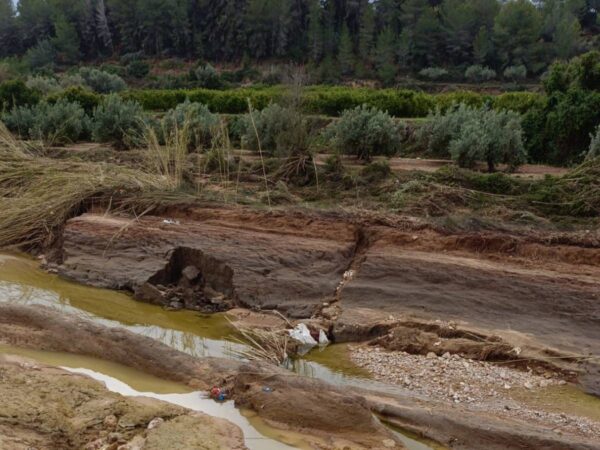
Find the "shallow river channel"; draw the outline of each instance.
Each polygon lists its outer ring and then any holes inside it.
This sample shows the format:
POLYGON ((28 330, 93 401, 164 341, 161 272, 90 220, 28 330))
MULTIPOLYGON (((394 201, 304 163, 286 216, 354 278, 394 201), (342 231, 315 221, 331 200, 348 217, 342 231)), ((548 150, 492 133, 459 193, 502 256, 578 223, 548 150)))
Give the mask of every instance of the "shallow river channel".
MULTIPOLYGON (((232 329, 224 314, 204 315, 191 311, 167 311, 157 306, 135 301, 125 293, 88 287, 67 281, 39 269, 37 261, 20 255, 0 254, 0 301, 30 305, 44 305, 111 327, 122 327, 136 333, 151 337, 173 348, 195 356, 236 357, 232 351, 242 346, 230 340, 232 329)), ((273 429, 252 413, 234 408, 233 402, 217 403, 207 398, 205 393, 191 391, 185 386, 158 378, 118 364, 93 358, 65 353, 30 350, 0 345, 0 353, 18 354, 44 363, 62 367, 70 371, 84 374, 103 382, 109 390, 128 396, 145 396, 159 399, 231 421, 242 428, 249 449, 266 449, 307 448, 302 435, 273 429)), ((321 350, 315 350, 293 364, 290 368, 301 375, 320 378, 334 384, 353 385, 369 389, 388 390, 395 389, 369 379, 368 374, 350 362, 345 345, 333 345, 321 350)), ((410 450, 424 450, 432 448, 398 432, 398 436, 410 450)))

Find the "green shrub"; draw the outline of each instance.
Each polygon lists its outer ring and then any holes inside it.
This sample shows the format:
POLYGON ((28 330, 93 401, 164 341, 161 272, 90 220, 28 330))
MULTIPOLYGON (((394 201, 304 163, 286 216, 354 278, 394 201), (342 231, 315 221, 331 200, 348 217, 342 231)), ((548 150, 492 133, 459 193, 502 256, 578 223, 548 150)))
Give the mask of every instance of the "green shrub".
POLYGON ((241 140, 242 146, 254 150, 258 150, 260 143, 260 148, 277 156, 283 156, 290 152, 290 147, 295 145, 302 146, 306 146, 306 121, 299 112, 293 109, 283 107, 277 104, 270 104, 259 112, 253 111, 251 116, 247 114, 242 125, 243 129, 241 136, 241 140), (294 135, 297 127, 300 133, 296 137, 298 142, 294 142, 290 137, 294 135))
POLYGON ((510 66, 506 67, 503 73, 504 78, 508 79, 514 82, 522 81, 526 79, 527 75, 527 68, 523 65, 516 66, 510 66))
POLYGON ((306 113, 323 114, 333 116, 338 116, 344 111, 364 104, 388 112, 391 116, 402 117, 424 117, 430 109, 434 107, 434 101, 433 96, 420 92, 409 90, 385 89, 376 90, 363 88, 316 86, 307 89, 302 99, 302 106, 306 113))
POLYGON ((92 68, 81 68, 79 73, 85 82, 86 85, 96 92, 104 94, 125 90, 127 86, 123 79, 117 75, 112 74, 92 68))
POLYGON ((476 108, 461 103, 456 105, 444 112, 438 107, 428 115, 426 122, 421 125, 416 132, 416 139, 420 146, 427 149, 428 152, 436 156, 445 157, 449 157, 449 144, 460 132, 462 125, 467 122, 474 120, 479 112, 476 108))
POLYGON ((504 163, 512 170, 525 162, 527 158, 522 139, 522 130, 518 114, 513 112, 480 109, 478 113, 460 127, 460 131, 450 142, 449 148, 452 159, 456 161, 460 167, 473 168, 478 161, 483 161, 487 163, 489 172, 494 172, 497 164, 504 163))
POLYGON ((116 94, 112 94, 105 97, 102 102, 94 111, 92 125, 92 138, 97 142, 110 143, 121 149, 139 146, 141 144, 144 131, 146 118, 140 105, 136 102, 124 100, 116 94))
POLYGON ((120 58, 120 64, 126 66, 132 62, 137 61, 143 59, 145 55, 143 51, 139 51, 137 52, 131 52, 123 54, 120 58))
POLYGON ((41 41, 36 45, 28 50, 24 56, 24 59, 32 70, 44 69, 53 66, 57 58, 56 50, 50 41, 46 39, 41 41))
POLYGON ((387 112, 383 112, 375 108, 370 108, 366 104, 344 112, 339 120, 331 124, 324 132, 325 139, 329 140, 333 147, 341 153, 355 154, 360 159, 369 161, 373 155, 392 155, 398 152, 400 148, 402 135, 402 126, 394 121, 387 112))
POLYGON ((58 102, 60 100, 64 99, 71 103, 77 103, 84 109, 87 114, 91 115, 93 111, 100 103, 102 99, 100 95, 81 87, 72 87, 63 91, 50 95, 46 99, 46 101, 51 104, 58 102))
POLYGON ((376 183, 384 180, 391 176, 392 172, 391 168, 388 161, 375 161, 368 164, 361 170, 360 175, 363 180, 368 183, 376 183))
POLYGON ((120 65, 107 63, 103 63, 99 68, 101 71, 116 75, 123 78, 123 77, 127 76, 127 68, 120 65))
POLYGON ((28 88, 24 82, 20 80, 12 80, 0 84, 0 110, 13 108, 15 106, 32 105, 38 103, 41 97, 40 93, 36 90, 28 88))
POLYGON ((121 94, 123 98, 139 102, 147 110, 165 110, 172 109, 187 99, 191 101, 207 105, 212 112, 226 114, 240 114, 248 111, 248 99, 255 109, 263 109, 272 101, 280 99, 283 92, 281 88, 247 88, 243 89, 234 89, 222 91, 206 89, 180 90, 130 90, 121 94))
POLYGON ((527 155, 523 144, 522 129, 519 115, 511 111, 501 111, 491 110, 486 107, 476 108, 461 104, 443 114, 439 108, 430 115, 427 122, 419 129, 417 139, 422 145, 426 144, 429 151, 437 155, 444 156, 450 155, 461 167, 473 167, 477 161, 487 162, 489 171, 494 171, 497 163, 505 163, 512 169, 525 162, 527 155))
POLYGON ((496 72, 488 67, 483 67, 480 65, 472 65, 467 68, 464 75, 467 80, 478 83, 488 81, 493 79, 497 76, 496 72))
POLYGON ((489 97, 473 91, 456 91, 452 92, 439 94, 435 96, 435 105, 443 111, 450 109, 455 105, 463 104, 474 107, 481 107, 489 101, 489 97))
POLYGON ((148 75, 150 71, 150 67, 148 63, 144 61, 140 60, 135 60, 128 64, 127 69, 127 74, 132 77, 139 79, 142 79, 148 75))
POLYGON ((24 138, 37 139, 54 144, 65 144, 71 142, 75 142, 88 136, 89 130, 89 118, 81 106, 77 103, 71 103, 65 99, 61 99, 52 104, 44 101, 32 106, 26 106, 16 107, 3 116, 3 120, 9 129, 24 138))
POLYGON ((206 64, 200 66, 194 71, 194 75, 197 82, 200 87, 208 89, 217 89, 222 86, 222 82, 220 77, 216 69, 210 64, 206 63, 206 64))
POLYGON ((448 76, 448 72, 446 69, 437 67, 429 67, 423 69, 419 71, 419 76, 431 80, 441 80, 448 76))
POLYGON ((82 76, 78 73, 67 73, 62 75, 59 79, 59 83, 62 88, 67 88, 78 87, 85 88, 89 89, 89 86, 87 86, 85 81, 82 76))
POLYGON ((196 149, 210 144, 214 128, 219 124, 219 117, 209 111, 207 107, 200 103, 192 103, 186 99, 186 101, 175 108, 167 112, 162 121, 163 130, 167 132, 176 128, 182 129, 186 125, 190 134, 189 150, 196 149))
POLYGON ((26 86, 31 89, 35 90, 39 92, 43 95, 47 95, 61 90, 61 87, 55 78, 40 76, 35 76, 33 77, 29 77, 26 82, 26 86))
POLYGON ((546 100, 545 96, 531 92, 510 92, 501 94, 493 98, 492 105, 494 109, 501 110, 509 110, 518 112, 524 114, 535 107, 544 105, 546 100))

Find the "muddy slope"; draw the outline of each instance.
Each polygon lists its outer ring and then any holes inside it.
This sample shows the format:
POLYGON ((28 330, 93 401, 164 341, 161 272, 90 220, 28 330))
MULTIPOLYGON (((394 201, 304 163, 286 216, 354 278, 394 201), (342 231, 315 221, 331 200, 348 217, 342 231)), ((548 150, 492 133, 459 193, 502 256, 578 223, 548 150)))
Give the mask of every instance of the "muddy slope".
POLYGON ((151 399, 139 399, 126 397, 110 392, 100 383, 86 377, 69 373, 59 369, 33 363, 22 358, 0 355, 0 448, 18 450, 37 448, 50 450, 91 449, 125 446, 120 448, 156 449, 161 448, 160 443, 169 442, 168 448, 181 450, 192 448, 210 450, 245 449, 242 432, 238 427, 224 420, 197 413, 191 413, 183 408, 151 399), (157 428, 147 429, 150 422, 158 418, 164 420, 157 428))
POLYGON ((353 229, 343 224, 338 224, 337 229, 328 229, 328 224, 298 223, 291 229, 263 230, 260 224, 243 221, 224 223, 216 217, 203 220, 169 219, 158 217, 145 217, 135 221, 88 214, 69 221, 65 229, 59 270, 62 275, 95 286, 133 291, 142 299, 159 303, 164 302, 147 283, 164 286, 179 284, 182 270, 193 266, 197 271, 188 284, 180 287, 177 300, 183 300, 188 307, 188 297, 198 296, 198 305, 212 301, 215 297, 239 306, 266 309, 278 309, 293 317, 308 317, 318 310, 319 306, 330 299, 352 256, 354 245, 353 229), (201 289, 196 289, 198 283, 202 284, 201 289))
POLYGON ((164 217, 144 217, 136 221, 88 213, 67 223, 57 259, 59 273, 81 282, 104 287, 130 289, 141 299, 168 304, 172 298, 163 298, 154 286, 177 285, 177 296, 198 297, 198 304, 211 303, 211 294, 225 301, 224 307, 239 306, 255 309, 277 309, 293 317, 309 317, 323 309, 323 303, 337 302, 342 309, 368 308, 389 314, 403 313, 429 319, 456 320, 491 329, 516 331, 533 336, 546 345, 582 354, 596 351, 600 336, 600 244, 591 239, 577 246, 552 237, 532 239, 502 235, 444 235, 425 229, 409 230, 361 221, 312 215, 252 212, 245 210, 192 209, 187 211, 168 211, 164 217), (352 269, 353 275, 336 294, 346 269, 352 269), (191 282, 182 275, 186 266, 194 266, 191 282))

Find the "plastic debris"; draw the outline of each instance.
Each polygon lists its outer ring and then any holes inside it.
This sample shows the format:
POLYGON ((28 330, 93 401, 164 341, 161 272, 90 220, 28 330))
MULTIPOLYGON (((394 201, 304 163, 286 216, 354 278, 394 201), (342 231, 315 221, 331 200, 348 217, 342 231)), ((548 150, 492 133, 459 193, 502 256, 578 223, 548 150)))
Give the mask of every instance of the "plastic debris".
POLYGON ((315 346, 319 343, 312 337, 307 325, 303 323, 299 323, 296 327, 291 330, 289 330, 289 334, 291 338, 295 340, 301 344, 307 346, 315 346))
POLYGON ((178 225, 181 223, 177 220, 169 219, 164 219, 163 222, 164 224, 171 225, 178 225))
POLYGON ((321 329, 319 331, 319 338, 318 343, 320 347, 323 347, 329 345, 330 342, 325 332, 321 329))
POLYGON ((227 394, 226 390, 216 386, 214 386, 210 391, 210 398, 211 398, 216 401, 222 402, 226 400, 227 398, 227 394))
POLYGON ((274 391, 273 390, 271 387, 265 386, 262 389, 262 391, 266 393, 270 393, 274 391))

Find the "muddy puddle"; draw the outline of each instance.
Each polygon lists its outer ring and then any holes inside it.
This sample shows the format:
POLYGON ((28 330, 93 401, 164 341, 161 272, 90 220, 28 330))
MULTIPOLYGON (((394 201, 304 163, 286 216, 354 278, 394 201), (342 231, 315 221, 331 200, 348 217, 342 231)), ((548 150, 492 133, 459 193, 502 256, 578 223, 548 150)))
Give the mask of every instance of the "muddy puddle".
MULTIPOLYGON (((50 307, 111 327, 122 327, 139 334, 153 338, 171 347, 191 355, 236 358, 232 350, 244 348, 241 344, 228 340, 233 330, 224 314, 203 315, 193 311, 167 311, 157 306, 135 301, 125 293, 88 287, 68 281, 39 269, 38 262, 25 256, 14 254, 0 254, 0 301, 29 305, 40 305, 50 307)), ((84 373, 105 383, 109 389, 124 395, 140 395, 158 398, 218 417, 226 418, 242 428, 249 448, 269 449, 306 447, 301 435, 273 429, 252 413, 235 410, 231 402, 219 405, 198 392, 191 392, 186 387, 110 362, 73 354, 0 347, 0 353, 18 354, 49 364, 84 373)), ((347 354, 347 345, 340 344, 313 351, 301 359, 292 361, 288 368, 301 375, 323 379, 333 384, 389 391, 404 390, 371 380, 367 372, 353 364, 347 354)), ((420 450, 433 448, 397 431, 398 436, 409 450, 420 450)))
POLYGON ((232 402, 218 403, 207 397, 206 393, 192 390, 186 386, 175 382, 164 380, 120 364, 85 356, 59 352, 53 352, 25 349, 0 344, 0 353, 22 356, 41 363, 60 367, 71 372, 85 375, 104 383, 108 390, 127 396, 135 396, 150 397, 177 405, 215 417, 226 419, 240 427, 244 434, 246 446, 250 449, 263 450, 283 450, 295 448, 304 449, 310 448, 300 434, 287 431, 280 431, 268 426, 264 421, 251 412, 236 409, 232 402))
MULTIPOLYGON (((205 315, 189 310, 167 311, 157 306, 137 301, 125 293, 88 287, 68 281, 39 269, 36 261, 20 255, 0 254, 0 301, 30 305, 41 305, 51 307, 108 326, 125 328, 133 332, 153 338, 171 347, 194 356, 206 356, 235 358, 234 350, 241 350, 244 346, 230 340, 233 330, 224 314, 205 315)), ((289 369, 301 375, 323 379, 333 384, 355 385, 360 387, 390 390, 396 389, 369 379, 368 372, 352 364, 347 353, 347 346, 343 344, 314 350, 302 359, 290 362, 289 369)))

